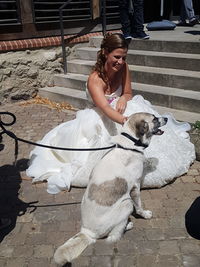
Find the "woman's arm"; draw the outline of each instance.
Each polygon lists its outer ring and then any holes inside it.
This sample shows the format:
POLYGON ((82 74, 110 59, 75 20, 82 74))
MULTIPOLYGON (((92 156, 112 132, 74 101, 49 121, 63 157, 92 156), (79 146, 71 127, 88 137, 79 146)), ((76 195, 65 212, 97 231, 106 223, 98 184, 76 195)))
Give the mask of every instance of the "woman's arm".
POLYGON ((132 99, 132 93, 131 82, 130 73, 127 62, 125 65, 124 63, 124 69, 122 75, 122 95, 119 99, 116 106, 116 110, 122 114, 123 114, 126 108, 127 102, 128 101, 132 99))
POLYGON ((92 98, 95 105, 108 117, 112 120, 118 123, 122 124, 126 121, 126 117, 125 117, 117 111, 112 108, 109 104, 105 96, 104 90, 105 90, 106 85, 101 78, 100 79, 96 73, 93 73, 89 76, 87 84, 88 90, 92 98))

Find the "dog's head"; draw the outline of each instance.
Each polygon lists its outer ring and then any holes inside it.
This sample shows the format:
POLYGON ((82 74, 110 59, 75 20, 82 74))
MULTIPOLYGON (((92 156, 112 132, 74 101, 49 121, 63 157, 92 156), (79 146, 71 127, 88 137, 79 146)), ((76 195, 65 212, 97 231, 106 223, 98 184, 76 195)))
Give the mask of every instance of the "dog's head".
POLYGON ((159 128, 163 126, 167 123, 167 118, 160 117, 158 118, 153 115, 149 113, 145 113, 141 112, 142 113, 136 113, 130 116, 127 121, 126 126, 128 126, 128 129, 132 135, 141 141, 144 145, 148 146, 153 135, 162 135, 163 131, 159 128))

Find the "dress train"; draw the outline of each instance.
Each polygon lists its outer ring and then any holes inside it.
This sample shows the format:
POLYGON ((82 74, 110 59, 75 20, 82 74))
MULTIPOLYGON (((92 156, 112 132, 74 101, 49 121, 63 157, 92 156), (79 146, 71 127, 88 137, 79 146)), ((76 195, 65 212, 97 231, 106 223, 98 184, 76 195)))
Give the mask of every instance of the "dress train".
MULTIPOLYGON (((194 145, 190 142, 188 132, 191 126, 187 123, 177 122, 171 114, 164 114, 168 119, 168 123, 163 128, 164 134, 160 136, 153 136, 150 145, 145 151, 146 160, 143 179, 142 188, 162 187, 179 176, 187 172, 191 164, 195 159, 195 152, 194 145)), ((64 151, 37 147, 31 152, 30 159, 30 164, 27 170, 27 175, 33 178, 33 182, 35 182, 47 180, 47 193, 55 194, 65 189, 69 189, 71 185, 83 187, 87 185, 92 169, 108 150, 92 151, 64 151)), ((113 122, 102 114, 96 107, 79 111, 75 119, 61 124, 45 135, 45 137, 39 142, 53 146, 80 148, 90 148, 103 147, 112 145, 112 135, 116 135, 121 130, 121 125, 113 122)), ((160 116, 150 103, 141 96, 137 95, 132 98, 132 100, 128 101, 125 116, 138 112, 149 112, 156 116, 160 116)), ((116 96, 110 103, 114 108, 118 99, 116 96)))

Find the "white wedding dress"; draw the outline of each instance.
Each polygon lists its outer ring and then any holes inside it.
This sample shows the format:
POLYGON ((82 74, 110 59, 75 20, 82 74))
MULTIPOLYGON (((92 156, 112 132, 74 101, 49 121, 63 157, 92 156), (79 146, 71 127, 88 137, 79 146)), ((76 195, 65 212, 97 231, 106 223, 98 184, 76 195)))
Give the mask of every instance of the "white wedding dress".
MULTIPOLYGON (((142 188, 158 188, 172 181, 177 177, 187 172, 191 164, 195 159, 195 151, 194 146, 189 140, 189 136, 187 132, 190 128, 189 123, 181 123, 176 121, 171 114, 166 114, 162 116, 168 117, 168 122, 163 128, 164 134, 160 136, 153 136, 150 145, 145 151, 146 161, 142 188)), ((36 146, 30 155, 30 162, 29 167, 26 172, 28 176, 33 177, 33 182, 43 181, 47 181, 47 193, 56 194, 62 190, 69 189, 71 185, 83 187, 87 185, 91 171, 96 164, 108 150, 88 151, 69 151, 55 150, 36 146)), ((115 123, 109 119, 97 108, 92 104, 92 100, 86 89, 86 91, 90 105, 90 108, 78 111, 75 119, 61 124, 46 134, 39 143, 54 146, 72 148, 99 148, 113 145, 111 136, 117 134, 121 128, 120 124, 115 123)), ((127 103, 127 107, 124 115, 128 116, 134 113, 141 112, 149 112, 156 116, 160 116, 153 108, 149 102, 145 100, 142 96, 136 95, 127 103)), ((121 93, 121 86, 112 94, 106 96, 111 106, 115 107, 117 101, 121 93)))

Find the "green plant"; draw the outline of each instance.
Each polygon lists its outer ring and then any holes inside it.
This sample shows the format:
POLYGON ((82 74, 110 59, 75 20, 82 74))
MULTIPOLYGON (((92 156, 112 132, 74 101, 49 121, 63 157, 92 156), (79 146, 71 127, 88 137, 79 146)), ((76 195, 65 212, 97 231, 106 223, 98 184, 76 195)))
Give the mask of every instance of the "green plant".
POLYGON ((195 129, 196 129, 200 130, 200 121, 198 120, 191 126, 195 129))

